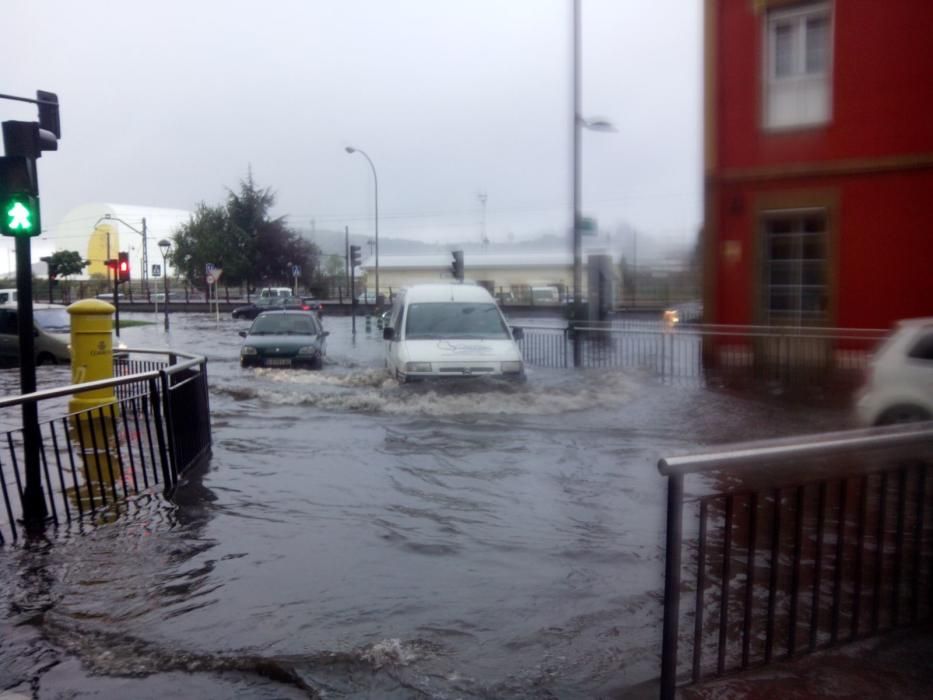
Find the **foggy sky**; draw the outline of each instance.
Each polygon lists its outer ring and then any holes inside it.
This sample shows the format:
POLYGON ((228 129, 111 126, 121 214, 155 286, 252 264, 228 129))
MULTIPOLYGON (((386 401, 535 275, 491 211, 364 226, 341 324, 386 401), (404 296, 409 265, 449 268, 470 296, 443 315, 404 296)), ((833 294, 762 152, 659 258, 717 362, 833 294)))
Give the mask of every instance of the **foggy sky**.
MULTIPOLYGON (((374 178, 364 158, 343 151, 350 144, 368 152, 379 175, 380 236, 441 240, 479 240, 481 227, 480 191, 487 193, 487 232, 493 241, 566 231, 570 225, 571 0, 414 0, 198 1, 5 0, 4 41, 0 48, 0 92, 33 97, 37 88, 59 93, 63 134, 59 150, 40 159, 43 228, 53 228, 69 209, 92 200, 193 210, 198 200, 217 204, 251 167, 256 181, 277 191, 276 213, 298 226, 372 232, 374 178)), ((583 210, 610 231, 627 222, 643 235, 688 244, 700 225, 701 0, 582 0, 583 116, 611 119, 619 132, 583 134, 583 210)), ((35 106, 0 100, 0 119, 36 119, 35 106)))

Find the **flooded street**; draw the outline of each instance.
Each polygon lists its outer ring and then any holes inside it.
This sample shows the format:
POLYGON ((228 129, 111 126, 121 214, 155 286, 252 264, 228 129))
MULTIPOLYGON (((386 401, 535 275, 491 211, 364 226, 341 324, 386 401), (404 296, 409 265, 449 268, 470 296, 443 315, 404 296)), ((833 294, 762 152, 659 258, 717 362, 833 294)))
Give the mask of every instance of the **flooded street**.
MULTIPOLYGON (((0 580, 6 604, 0 619, 0 689, 32 686, 40 697, 162 697, 173 692, 206 697, 425 697, 452 698, 597 697, 659 675, 665 484, 655 468, 658 458, 712 444, 846 427, 849 417, 844 411, 794 406, 690 386, 666 386, 636 374, 610 370, 530 370, 524 386, 474 383, 401 387, 384 373, 380 333, 359 323, 356 343, 352 342, 347 318, 325 318, 329 353, 322 372, 240 369, 238 332, 249 322, 173 313, 168 336, 158 324, 124 329, 121 340, 131 347, 170 347, 207 355, 215 449, 209 464, 180 488, 175 504, 144 498, 121 521, 34 547, 0 549, 0 580)), ((69 381, 66 368, 40 368, 40 386, 69 381)), ((17 393, 18 371, 6 369, 1 378, 4 393, 17 393)))

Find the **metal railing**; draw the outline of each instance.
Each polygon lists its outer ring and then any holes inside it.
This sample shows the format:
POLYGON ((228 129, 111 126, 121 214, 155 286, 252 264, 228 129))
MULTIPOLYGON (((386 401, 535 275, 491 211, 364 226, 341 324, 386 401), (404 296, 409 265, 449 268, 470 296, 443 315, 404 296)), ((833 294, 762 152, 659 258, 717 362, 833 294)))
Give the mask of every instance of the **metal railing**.
POLYGON ((812 652, 931 618, 933 607, 933 497, 928 471, 933 461, 933 422, 929 422, 731 446, 728 450, 660 460, 658 469, 668 480, 668 489, 661 698, 673 698, 678 684, 696 682, 812 652), (690 648, 689 663, 680 663, 678 651, 681 642, 690 648), (683 514, 686 506, 694 513, 685 532, 683 514), (692 554, 685 568, 682 563, 685 548, 692 554), (684 489, 686 476, 693 477, 689 494, 684 489), (692 602, 682 615, 681 602, 692 602))
MULTIPOLYGON (((0 400, 0 413, 33 401, 39 407, 42 496, 50 523, 56 527, 97 519, 109 519, 136 496, 149 495, 157 486, 170 496, 182 474, 211 452, 210 412, 205 358, 176 352, 130 349, 114 357, 115 378, 51 389, 0 400), (79 394, 113 387, 116 401, 70 413, 66 399, 79 394), (164 357, 161 361, 135 359, 138 355, 164 357)), ((23 537, 24 491, 25 483, 22 426, 0 433, 0 545, 23 537)))
POLYGON ((554 367, 572 366, 574 337, 580 348, 581 366, 645 370, 665 379, 704 379, 713 376, 752 376, 770 381, 809 376, 824 379, 847 374, 855 375, 866 366, 871 352, 888 331, 876 329, 862 329, 677 324, 670 325, 662 321, 641 321, 633 320, 603 324, 584 324, 563 328, 521 324, 523 338, 518 341, 526 363, 533 366, 554 367))

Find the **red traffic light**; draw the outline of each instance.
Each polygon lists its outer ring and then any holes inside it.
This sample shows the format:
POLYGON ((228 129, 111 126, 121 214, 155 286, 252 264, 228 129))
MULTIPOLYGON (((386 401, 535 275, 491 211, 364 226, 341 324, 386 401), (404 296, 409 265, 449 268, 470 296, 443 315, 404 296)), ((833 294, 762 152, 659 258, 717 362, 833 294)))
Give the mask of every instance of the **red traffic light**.
POLYGON ((127 252, 119 252, 118 257, 117 265, 118 279, 120 283, 130 281, 130 270, 129 257, 127 252))

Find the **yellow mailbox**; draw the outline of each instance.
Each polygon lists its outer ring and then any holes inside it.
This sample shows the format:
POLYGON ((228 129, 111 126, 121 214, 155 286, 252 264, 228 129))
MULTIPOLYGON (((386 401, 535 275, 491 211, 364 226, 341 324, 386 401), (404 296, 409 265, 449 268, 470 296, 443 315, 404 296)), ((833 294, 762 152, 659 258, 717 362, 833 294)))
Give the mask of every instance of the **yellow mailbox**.
MULTIPOLYGON (((71 363, 73 384, 112 378, 113 374, 112 320, 115 309, 113 305, 100 300, 87 299, 71 304, 67 309, 71 317, 71 363)), ((113 387, 78 393, 69 401, 69 412, 74 413, 116 402, 113 387)))

